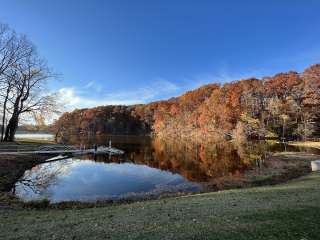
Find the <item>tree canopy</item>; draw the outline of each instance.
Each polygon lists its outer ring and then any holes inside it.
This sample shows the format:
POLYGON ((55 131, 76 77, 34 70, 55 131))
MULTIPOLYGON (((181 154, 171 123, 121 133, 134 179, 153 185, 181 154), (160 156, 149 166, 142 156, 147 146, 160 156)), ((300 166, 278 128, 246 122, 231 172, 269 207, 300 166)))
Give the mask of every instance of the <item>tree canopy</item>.
POLYGON ((127 106, 105 106, 88 109, 79 109, 70 113, 66 113, 55 123, 57 135, 88 134, 153 134, 170 137, 176 136, 185 137, 197 137, 202 138, 231 136, 235 138, 256 138, 277 137, 306 139, 310 137, 319 136, 320 121, 320 63, 312 66, 301 73, 291 71, 260 79, 253 78, 227 83, 221 86, 217 84, 210 84, 188 92, 179 97, 173 98, 166 101, 159 101, 146 104, 127 106))

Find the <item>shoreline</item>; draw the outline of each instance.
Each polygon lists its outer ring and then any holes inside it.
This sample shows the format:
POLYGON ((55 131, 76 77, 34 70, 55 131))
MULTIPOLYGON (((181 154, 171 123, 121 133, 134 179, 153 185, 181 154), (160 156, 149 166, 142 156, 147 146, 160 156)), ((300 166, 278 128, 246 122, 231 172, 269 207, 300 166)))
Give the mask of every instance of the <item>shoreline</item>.
POLYGON ((320 149, 320 142, 308 141, 299 141, 295 142, 289 142, 288 144, 292 146, 303 147, 308 147, 313 148, 320 149))

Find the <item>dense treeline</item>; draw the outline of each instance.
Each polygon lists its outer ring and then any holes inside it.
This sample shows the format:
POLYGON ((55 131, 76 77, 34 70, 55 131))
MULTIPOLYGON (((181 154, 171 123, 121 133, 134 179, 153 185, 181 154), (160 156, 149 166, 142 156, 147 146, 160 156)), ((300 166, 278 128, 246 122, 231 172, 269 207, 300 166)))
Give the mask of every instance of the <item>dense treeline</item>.
POLYGON ((151 126, 138 115, 135 110, 138 106, 105 106, 87 109, 76 110, 71 113, 64 113, 55 124, 55 132, 57 140, 61 142, 66 142, 71 135, 86 135, 111 134, 123 134, 144 135, 151 132, 151 126))
POLYGON ((227 136, 242 139, 247 137, 254 138, 276 137, 283 138, 295 138, 304 139, 310 137, 319 136, 320 121, 320 63, 307 68, 303 73, 292 72, 283 73, 261 79, 254 78, 227 83, 222 86, 215 84, 210 84, 186 93, 182 96, 165 101, 159 101, 144 105, 122 106, 108 106, 89 109, 76 110, 70 113, 65 113, 55 124, 56 132, 58 137, 74 134, 147 134, 151 133, 162 136, 169 137, 175 136, 201 138, 206 137, 218 138, 227 136))
POLYGON ((23 125, 19 125, 17 129, 17 132, 36 132, 34 133, 43 132, 50 133, 54 131, 55 130, 53 125, 48 125, 42 124, 44 125, 32 124, 21 124, 23 125))

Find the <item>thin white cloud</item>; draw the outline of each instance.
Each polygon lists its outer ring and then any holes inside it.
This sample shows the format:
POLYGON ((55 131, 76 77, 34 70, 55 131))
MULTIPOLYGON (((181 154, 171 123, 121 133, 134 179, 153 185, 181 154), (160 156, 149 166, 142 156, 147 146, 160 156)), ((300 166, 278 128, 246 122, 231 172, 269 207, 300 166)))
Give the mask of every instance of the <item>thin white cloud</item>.
POLYGON ((92 81, 88 82, 83 88, 85 89, 92 88, 90 87, 94 86, 94 81, 92 81))
POLYGON ((229 82, 235 81, 236 80, 247 79, 253 77, 259 78, 262 77, 262 71, 260 70, 251 70, 244 73, 231 73, 227 68, 223 68, 216 74, 204 74, 196 76, 192 78, 185 79, 184 82, 186 83, 185 85, 187 89, 186 90, 194 89, 206 84, 211 83, 216 83, 223 84, 229 82))
POLYGON ((93 88, 95 82, 90 82, 82 88, 66 87, 59 89, 58 93, 61 101, 65 106, 69 110, 76 108, 83 108, 99 106, 104 105, 130 105, 135 104, 144 103, 158 99, 165 95, 171 94, 175 94, 179 88, 178 86, 173 83, 163 79, 158 79, 148 86, 132 90, 109 93, 102 94, 98 89, 93 88))
POLYGON ((81 103, 81 98, 76 94, 74 88, 60 88, 58 92, 59 98, 65 105, 71 105, 69 106, 77 105, 80 101, 81 103))
POLYGON ((147 86, 137 88, 124 91, 111 92, 107 92, 100 86, 93 81, 91 81, 82 87, 66 87, 59 89, 59 95, 62 102, 65 106, 67 110, 71 110, 75 108, 87 108, 105 105, 128 105, 146 103, 157 100, 164 99, 179 95, 188 90, 197 88, 208 83, 224 83, 236 80, 245 79, 252 77, 261 77, 261 70, 252 70, 245 73, 231 73, 227 68, 223 68, 216 74, 204 74, 189 78, 184 79, 184 86, 179 87, 174 83, 161 78, 156 79, 153 83, 147 86))
POLYGON ((161 97, 161 95, 171 94, 175 92, 179 89, 179 87, 173 83, 163 79, 159 79, 155 81, 155 82, 148 86, 140 88, 136 90, 130 91, 124 91, 113 93, 109 93, 105 95, 107 98, 116 99, 123 101, 127 99, 131 99, 131 102, 143 103, 149 100, 152 100, 157 97, 161 97))
POLYGON ((89 89, 93 90, 99 93, 102 91, 102 87, 99 83, 98 85, 95 81, 90 81, 83 87, 81 88, 85 90, 89 89))

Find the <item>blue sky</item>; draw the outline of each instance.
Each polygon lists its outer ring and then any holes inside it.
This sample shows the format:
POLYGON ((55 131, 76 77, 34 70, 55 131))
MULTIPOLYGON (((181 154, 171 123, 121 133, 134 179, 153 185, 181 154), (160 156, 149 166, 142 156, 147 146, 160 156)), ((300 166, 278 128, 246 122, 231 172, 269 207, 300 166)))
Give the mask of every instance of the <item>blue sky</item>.
POLYGON ((67 108, 86 107, 109 104, 124 104, 143 103, 171 97, 210 82, 223 82, 254 76, 260 77, 290 70, 302 71, 308 65, 320 62, 320 1, 316 0, 241 0, 152 0, 56 0, 52 1, 34 0, 1 0, 0 21, 8 24, 18 32, 27 34, 30 40, 37 46, 39 53, 47 59, 50 67, 63 76, 49 85, 52 89, 60 92, 67 103, 67 108))

